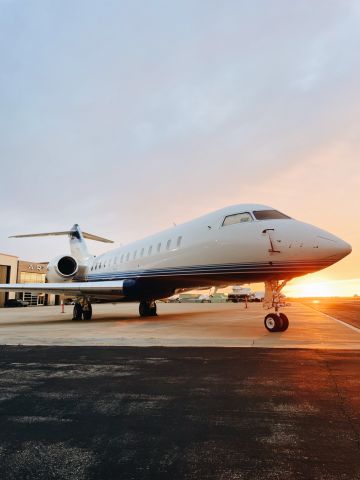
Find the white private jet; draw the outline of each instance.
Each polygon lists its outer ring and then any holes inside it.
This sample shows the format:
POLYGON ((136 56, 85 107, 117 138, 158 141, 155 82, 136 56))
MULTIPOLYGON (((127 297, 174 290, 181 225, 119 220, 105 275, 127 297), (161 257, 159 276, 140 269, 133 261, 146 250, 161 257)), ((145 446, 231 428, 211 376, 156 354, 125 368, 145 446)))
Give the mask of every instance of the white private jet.
POLYGON ((77 297, 73 316, 73 320, 90 320, 92 316, 91 299, 105 299, 115 301, 140 301, 139 316, 156 316, 156 300, 169 297, 179 291, 201 287, 214 287, 242 283, 265 282, 265 304, 276 311, 265 316, 265 326, 269 332, 285 331, 289 324, 287 316, 279 312, 280 291, 288 281, 296 277, 317 271, 334 264, 351 252, 351 245, 332 234, 313 226, 294 219, 268 206, 253 204, 239 204, 222 209, 95 257, 89 253, 84 238, 109 243, 114 242, 82 231, 76 223, 70 231, 18 235, 14 237, 26 237, 58 235, 69 235, 71 255, 60 255, 49 263, 45 284, 0 284, 0 291, 35 292, 45 292, 77 297))

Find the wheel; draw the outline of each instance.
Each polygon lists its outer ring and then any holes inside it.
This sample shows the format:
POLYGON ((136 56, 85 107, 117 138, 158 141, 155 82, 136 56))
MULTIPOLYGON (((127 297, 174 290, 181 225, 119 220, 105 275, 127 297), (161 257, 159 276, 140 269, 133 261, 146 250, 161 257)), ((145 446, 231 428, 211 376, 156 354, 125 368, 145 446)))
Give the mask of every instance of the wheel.
POLYGON ((83 311, 82 305, 78 302, 74 304, 73 313, 73 320, 78 321, 82 319, 83 311))
POLYGON ((147 303, 142 301, 141 301, 139 305, 139 314, 142 318, 143 317, 148 315, 147 310, 147 303))
POLYGON ((92 307, 90 303, 83 309, 83 319, 86 320, 91 320, 92 316, 92 307))
POLYGON ((139 308, 139 314, 141 317, 152 316, 156 316, 157 314, 157 307, 155 302, 147 301, 140 301, 139 308))
POLYGON ((275 313, 271 313, 267 315, 266 314, 264 321, 265 328, 270 332, 276 332, 280 331, 280 330, 282 323, 279 316, 275 313))
POLYGON ((282 332, 287 330, 289 326, 289 322, 288 318, 285 314, 281 313, 279 313, 279 316, 281 320, 282 325, 281 326, 279 331, 281 331, 282 332))

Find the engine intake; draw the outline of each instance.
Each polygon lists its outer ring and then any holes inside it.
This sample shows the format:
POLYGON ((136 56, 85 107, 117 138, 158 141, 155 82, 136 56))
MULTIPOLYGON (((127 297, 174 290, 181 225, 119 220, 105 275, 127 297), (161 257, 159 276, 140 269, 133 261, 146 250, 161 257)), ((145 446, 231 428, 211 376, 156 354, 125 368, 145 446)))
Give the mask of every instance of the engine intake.
POLYGON ((79 267, 77 262, 72 256, 66 255, 57 257, 50 262, 49 262, 46 276, 47 282, 52 283, 61 282, 71 280, 78 271, 79 267))
POLYGON ((57 269, 59 273, 65 277, 68 276, 72 276, 76 273, 78 266, 76 261, 73 257, 69 256, 65 256, 60 258, 57 264, 57 269))

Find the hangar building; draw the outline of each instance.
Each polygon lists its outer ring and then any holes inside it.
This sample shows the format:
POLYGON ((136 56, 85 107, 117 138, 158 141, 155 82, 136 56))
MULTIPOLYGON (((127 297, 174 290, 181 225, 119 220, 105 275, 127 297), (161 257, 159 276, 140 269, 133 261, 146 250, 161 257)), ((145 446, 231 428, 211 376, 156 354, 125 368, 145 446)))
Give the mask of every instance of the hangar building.
MULTIPOLYGON (((0 253, 0 283, 45 283, 45 279, 48 262, 31 262, 17 259, 18 257, 6 254, 0 253)), ((44 293, 34 294, 30 292, 19 292, 15 294, 14 292, 0 292, 0 307, 3 307, 5 302, 7 299, 16 298, 26 301, 30 306, 47 305, 60 304, 60 295, 51 295, 44 293)))
MULTIPOLYGON (((17 279, 18 263, 18 257, 11 255, 0 253, 0 283, 16 283, 17 279)), ((12 293, 4 292, 0 292, 0 307, 3 306, 5 301, 9 298, 15 298, 15 294, 11 292, 12 293)))

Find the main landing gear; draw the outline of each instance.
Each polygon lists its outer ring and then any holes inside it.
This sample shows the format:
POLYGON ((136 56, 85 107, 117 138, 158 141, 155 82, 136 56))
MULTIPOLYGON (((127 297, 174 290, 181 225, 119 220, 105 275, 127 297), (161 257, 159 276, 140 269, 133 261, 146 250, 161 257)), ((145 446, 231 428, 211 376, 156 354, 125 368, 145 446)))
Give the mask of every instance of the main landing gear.
POLYGON ((282 288, 286 285, 287 281, 280 282, 274 280, 265 282, 265 289, 264 308, 274 308, 276 313, 270 313, 265 316, 264 323, 266 329, 270 332, 283 332, 287 330, 289 326, 289 321, 287 316, 283 313, 279 313, 279 311, 281 300, 280 293, 282 288))
POLYGON ((81 301, 77 301, 74 305, 73 312, 73 319, 74 321, 87 320, 91 320, 92 316, 92 306, 90 300, 86 298, 81 301))
POLYGON ((141 300, 139 306, 139 314, 141 317, 156 316, 157 316, 157 307, 155 301, 149 301, 141 300))

